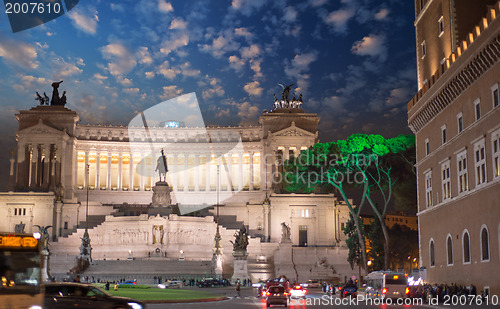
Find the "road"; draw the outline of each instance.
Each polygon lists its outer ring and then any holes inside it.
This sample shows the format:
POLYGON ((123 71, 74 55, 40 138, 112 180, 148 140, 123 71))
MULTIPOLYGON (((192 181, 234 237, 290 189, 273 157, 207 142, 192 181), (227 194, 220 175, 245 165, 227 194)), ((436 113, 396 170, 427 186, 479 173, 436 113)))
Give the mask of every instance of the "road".
MULTIPOLYGON (((398 305, 395 300, 393 305, 377 303, 371 303, 365 300, 363 295, 359 295, 357 299, 350 300, 346 299, 343 300, 335 296, 323 295, 320 289, 309 289, 306 300, 298 300, 292 299, 287 306, 290 308, 324 308, 339 307, 347 309, 350 308, 369 308, 386 309, 407 308, 425 309, 476 308, 487 309, 491 308, 500 309, 500 305, 495 306, 491 305, 471 306, 450 305, 427 303, 429 302, 422 303, 404 304, 398 305)), ((216 288, 201 289, 205 291, 215 292, 213 294, 226 295, 229 299, 223 301, 195 303, 165 304, 148 304, 148 309, 173 308, 173 309, 208 308, 220 309, 251 308, 266 308, 266 304, 265 300, 257 297, 256 289, 250 288, 243 288, 241 292, 241 298, 235 297, 234 287, 216 288)), ((279 306, 274 306, 271 308, 284 308, 279 306)), ((192 290, 198 288, 188 288, 192 290)), ((406 300, 409 301, 417 301, 415 300, 406 300)))

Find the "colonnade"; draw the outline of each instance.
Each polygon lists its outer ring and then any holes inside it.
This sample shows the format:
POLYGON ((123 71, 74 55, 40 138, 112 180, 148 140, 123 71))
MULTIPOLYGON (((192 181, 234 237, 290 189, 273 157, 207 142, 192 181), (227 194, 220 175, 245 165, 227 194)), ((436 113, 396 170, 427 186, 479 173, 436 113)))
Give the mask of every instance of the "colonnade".
MULTIPOLYGON (((261 169, 261 152, 246 152, 244 153, 229 153, 218 157, 211 153, 166 153, 168 169, 167 180, 172 187, 174 191, 217 191, 217 166, 220 166, 219 171, 220 190, 235 191, 247 190, 251 191, 260 189, 261 169)), ((76 166, 75 181, 77 189, 84 189, 88 187, 91 190, 127 191, 149 191, 159 179, 158 172, 155 171, 157 158, 153 158, 150 154, 113 151, 102 151, 80 150, 76 152, 76 166)))

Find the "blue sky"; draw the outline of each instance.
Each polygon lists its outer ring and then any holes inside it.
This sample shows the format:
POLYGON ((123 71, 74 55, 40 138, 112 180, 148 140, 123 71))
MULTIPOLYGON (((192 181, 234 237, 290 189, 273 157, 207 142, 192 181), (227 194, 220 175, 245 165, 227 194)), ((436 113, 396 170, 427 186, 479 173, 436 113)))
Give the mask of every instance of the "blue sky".
MULTIPOLYGON (((320 140, 327 141, 343 138, 353 133, 377 133, 388 137, 410 132, 407 127, 406 104, 416 91, 416 72, 413 1, 387 0, 249 0, 179 1, 175 0, 111 1, 83 0, 67 14, 41 26, 13 34, 4 11, 0 15, 0 104, 3 111, 0 115, 0 127, 6 134, 0 138, 1 148, 8 149, 14 147, 15 112, 35 106, 35 91, 51 93, 51 81, 65 80, 59 91, 67 90, 67 107, 78 112, 82 123, 126 125, 137 113, 167 99, 191 92, 196 93, 206 124, 237 125, 255 124, 263 109, 271 109, 274 92, 279 96, 281 88, 277 84, 295 84, 291 91, 304 94, 304 110, 320 114, 320 140)), ((7 160, 1 160, 3 174, 7 174, 7 160)))

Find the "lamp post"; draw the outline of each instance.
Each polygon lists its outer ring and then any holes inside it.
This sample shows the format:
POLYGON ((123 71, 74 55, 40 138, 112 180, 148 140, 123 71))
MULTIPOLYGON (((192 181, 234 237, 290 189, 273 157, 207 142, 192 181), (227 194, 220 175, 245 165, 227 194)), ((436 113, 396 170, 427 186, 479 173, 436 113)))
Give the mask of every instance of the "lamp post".
POLYGON ((85 270, 91 262, 91 250, 90 239, 88 231, 88 211, 89 189, 89 169, 90 165, 88 163, 86 166, 87 181, 86 186, 87 184, 86 207, 86 223, 85 230, 80 248, 79 261, 79 267, 81 271, 85 270))
POLYGON ((219 229, 219 198, 220 176, 220 166, 218 163, 217 168, 217 190, 216 195, 217 193, 216 200, 216 233, 214 238, 215 242, 215 246, 213 250, 213 270, 216 277, 221 278, 223 269, 222 268, 222 253, 220 241, 221 241, 221 237, 219 229))

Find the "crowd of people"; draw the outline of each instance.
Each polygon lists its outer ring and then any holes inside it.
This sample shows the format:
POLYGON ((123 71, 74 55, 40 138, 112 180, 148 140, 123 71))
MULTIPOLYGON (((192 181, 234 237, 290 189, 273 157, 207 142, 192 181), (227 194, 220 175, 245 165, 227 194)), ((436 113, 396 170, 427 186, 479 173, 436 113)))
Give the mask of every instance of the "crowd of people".
POLYGON ((433 284, 435 285, 427 284, 423 284, 415 286, 410 289, 410 297, 422 298, 422 299, 426 300, 430 298, 437 298, 440 302, 444 300, 446 296, 475 296, 480 295, 484 298, 488 296, 487 291, 480 291, 479 295, 476 287, 472 284, 468 286, 457 285, 454 283, 450 285, 446 284, 433 284))

